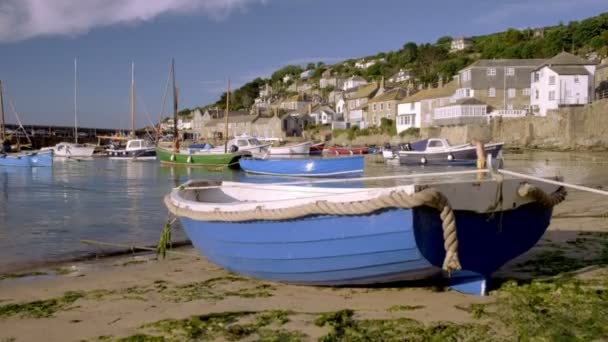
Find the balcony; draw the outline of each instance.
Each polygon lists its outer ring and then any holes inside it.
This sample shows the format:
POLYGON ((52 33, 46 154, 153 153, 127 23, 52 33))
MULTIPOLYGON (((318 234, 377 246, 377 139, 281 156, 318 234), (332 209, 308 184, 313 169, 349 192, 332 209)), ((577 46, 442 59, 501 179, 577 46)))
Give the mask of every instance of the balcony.
POLYGON ((525 110, 495 110, 488 115, 491 117, 516 118, 521 117, 523 117, 527 115, 527 111, 525 110))

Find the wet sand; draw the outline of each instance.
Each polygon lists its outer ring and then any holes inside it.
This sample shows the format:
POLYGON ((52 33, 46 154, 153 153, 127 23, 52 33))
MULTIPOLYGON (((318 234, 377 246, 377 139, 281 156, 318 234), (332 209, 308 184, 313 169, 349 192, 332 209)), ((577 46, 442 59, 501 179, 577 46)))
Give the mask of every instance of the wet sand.
MULTIPOLYGON (((377 320, 385 330, 410 324, 418 330, 422 341, 425 333, 446 333, 435 331, 438 323, 456 327, 484 324, 493 325, 492 317, 480 319, 473 308, 491 304, 501 298, 501 289, 484 298, 466 295, 442 288, 441 284, 431 283, 362 288, 331 288, 294 286, 239 277, 219 268, 202 258, 189 246, 175 250, 194 256, 170 255, 166 260, 157 260, 154 254, 144 253, 79 262, 2 276, 0 282, 0 341, 55 341, 112 340, 130 336, 132 340, 162 336, 171 340, 184 340, 188 337, 203 340, 281 340, 316 340, 322 337, 349 340, 336 322, 346 319, 351 332, 362 328, 351 321, 377 320), (330 316, 330 323, 323 325, 319 315, 336 312, 343 316, 330 316), (168 319, 187 321, 166 321, 162 324, 154 323, 168 319)), ((567 200, 555 209, 551 226, 537 246, 496 273, 491 286, 496 290, 506 280, 518 279, 523 283, 531 277, 551 278, 568 271, 577 279, 598 279, 603 282, 607 277, 603 266, 589 267, 593 264, 606 264, 608 247, 608 198, 571 191, 567 200)), ((483 333, 483 329, 465 336, 465 340, 483 333)), ((366 325, 365 334, 374 334, 375 328, 366 325)), ((608 292, 604 282, 597 286, 608 292)))

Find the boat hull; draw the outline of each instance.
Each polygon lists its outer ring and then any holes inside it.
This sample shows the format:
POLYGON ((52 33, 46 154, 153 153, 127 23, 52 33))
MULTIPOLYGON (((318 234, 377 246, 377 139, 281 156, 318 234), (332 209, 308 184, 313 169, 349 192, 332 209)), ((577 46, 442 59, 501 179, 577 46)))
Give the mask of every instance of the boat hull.
POLYGON ((366 147, 362 147, 342 148, 333 146, 328 148, 328 154, 333 155, 352 155, 367 154, 368 152, 368 148, 366 147))
POLYGON ((0 166, 21 167, 51 167, 53 164, 53 152, 51 149, 50 151, 36 152, 18 155, 14 155, 0 154, 0 166))
MULTIPOLYGON (((183 217, 181 219, 185 232, 198 250, 211 261, 233 272, 256 278, 297 284, 316 285, 357 285, 423 279, 439 275, 445 254, 439 213, 432 208, 420 207, 413 209, 394 209, 381 211, 371 215, 351 216, 325 215, 285 221, 256 221, 243 223, 205 222, 183 217)), ((551 211, 534 204, 528 204, 516 209, 499 213, 488 221, 488 215, 466 211, 454 211, 458 229, 459 255, 463 270, 480 274, 487 277, 508 261, 528 250, 538 241, 549 225, 551 211)))
MULTIPOLYGON (((446 151, 436 152, 412 151, 398 151, 400 164, 405 165, 476 165, 477 159, 477 155, 475 146, 469 146, 471 147, 460 148, 446 151)), ((501 144, 492 144, 490 145, 486 145, 485 150, 486 154, 491 154, 492 158, 496 158, 501 150, 503 145, 501 144)))
POLYGON ((170 151, 162 148, 156 148, 156 155, 162 164, 191 166, 210 167, 216 167, 239 168, 239 160, 245 154, 204 153, 195 154, 173 153, 170 151))
POLYGON ((61 143, 51 148, 54 152, 54 156, 59 157, 64 157, 68 158, 73 157, 92 157, 95 150, 95 147, 86 146, 86 145, 67 143, 61 143))
POLYGON ((307 142, 299 144, 287 146, 277 147, 270 147, 270 155, 309 155, 312 144, 311 142, 307 142))
POLYGON ((156 160, 156 148, 144 148, 146 149, 128 150, 117 150, 111 149, 107 151, 107 156, 108 154, 109 159, 116 160, 156 160))
POLYGON ((245 158, 240 160, 240 167, 247 172, 256 174, 275 175, 300 176, 309 177, 320 177, 343 176, 362 174, 364 169, 364 159, 361 155, 357 157, 329 158, 317 158, 313 159, 309 158, 303 159, 257 159, 245 158))
POLYGON ((309 152, 310 155, 321 155, 325 146, 325 143, 319 143, 311 146, 309 152))

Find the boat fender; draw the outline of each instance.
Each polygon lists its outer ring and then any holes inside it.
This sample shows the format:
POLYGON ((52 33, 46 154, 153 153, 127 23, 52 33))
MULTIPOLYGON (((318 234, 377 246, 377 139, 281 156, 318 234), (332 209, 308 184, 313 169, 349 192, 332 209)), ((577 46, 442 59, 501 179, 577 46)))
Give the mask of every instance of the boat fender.
POLYGON ((427 159, 424 157, 422 157, 420 161, 422 165, 423 164, 426 164, 427 163, 427 159))
POLYGON ((353 150, 348 151, 350 152, 350 155, 353 155, 354 154, 353 150))
POLYGON ((192 156, 188 156, 187 161, 187 163, 192 163, 192 156))
POLYGON ((454 160, 454 156, 450 153, 449 155, 448 153, 447 159, 450 161, 454 160))
POLYGON ((173 153, 170 158, 170 161, 175 161, 175 156, 173 153))
POLYGON ((238 151, 238 146, 235 145, 231 145, 229 149, 230 152, 233 153, 238 151))

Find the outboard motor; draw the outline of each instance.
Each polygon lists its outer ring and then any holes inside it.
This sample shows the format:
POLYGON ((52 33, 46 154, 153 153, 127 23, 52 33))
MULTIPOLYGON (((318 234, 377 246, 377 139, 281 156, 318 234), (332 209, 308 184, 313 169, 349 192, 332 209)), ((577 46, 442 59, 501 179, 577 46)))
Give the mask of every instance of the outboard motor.
POLYGON ((234 145, 231 145, 229 149, 230 152, 233 153, 237 152, 238 150, 238 146, 234 145))
POLYGON ((391 144, 388 142, 384 144, 384 149, 386 150, 390 150, 391 148, 391 144))

